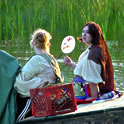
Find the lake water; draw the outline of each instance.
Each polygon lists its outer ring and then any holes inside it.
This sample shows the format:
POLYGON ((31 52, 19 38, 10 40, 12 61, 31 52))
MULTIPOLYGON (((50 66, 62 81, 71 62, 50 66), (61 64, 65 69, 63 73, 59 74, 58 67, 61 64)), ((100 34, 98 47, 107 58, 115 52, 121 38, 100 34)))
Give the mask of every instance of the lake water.
MULTIPOLYGON (((109 51, 111 56, 114 69, 114 76, 116 84, 117 90, 119 90, 124 91, 124 51, 123 46, 124 46, 123 42, 115 41, 117 42, 110 42, 108 45, 109 51)), ((0 48, 1 49, 7 51, 7 52, 13 54, 11 55, 15 55, 21 64, 24 65, 30 56, 28 56, 33 54, 33 50, 32 52, 31 49, 26 49, 26 48, 21 50, 17 50, 18 48, 19 47, 14 47, 17 49, 14 49, 10 47, 7 50, 4 44, 3 46, 1 43, 0 48)), ((65 79, 65 83, 69 83, 72 82, 74 75, 73 76, 73 71, 72 69, 68 67, 63 64, 63 59, 65 55, 65 54, 62 53, 62 55, 59 55, 58 59, 57 59, 59 63, 61 70, 64 75, 65 79)), ((74 59, 74 61, 75 62, 77 62, 78 57, 75 56, 78 56, 86 49, 80 45, 81 46, 78 46, 78 42, 76 45, 76 48, 77 49, 77 46, 79 50, 73 50, 72 54, 68 54, 68 56, 72 56, 70 57, 74 59), (73 58, 77 58, 75 59, 73 58)), ((52 53, 53 55, 55 54, 53 53, 52 53)), ((57 51, 52 51, 55 52, 57 51)))

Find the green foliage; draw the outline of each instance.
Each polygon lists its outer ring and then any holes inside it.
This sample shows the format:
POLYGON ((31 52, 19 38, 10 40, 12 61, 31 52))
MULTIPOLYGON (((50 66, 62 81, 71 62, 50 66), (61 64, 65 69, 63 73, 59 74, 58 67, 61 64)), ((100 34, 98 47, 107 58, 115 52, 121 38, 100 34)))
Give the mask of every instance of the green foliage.
MULTIPOLYGON (((52 35, 52 41, 51 51, 56 57, 60 57, 62 54, 61 49, 60 51, 61 42, 65 36, 69 35, 73 35, 75 38, 82 35, 81 34, 83 25, 88 21, 94 21, 100 25, 101 27, 106 40, 112 40, 110 41, 116 40, 120 41, 123 37, 124 27, 123 23, 124 17, 124 7, 123 9, 124 1, 122 0, 102 0, 104 1, 98 0, 0 0, 0 44, 1 48, 14 54, 17 56, 28 56, 33 53, 29 53, 30 49, 29 43, 31 36, 31 35, 35 29, 39 28, 43 28, 49 31, 52 35)), ((77 59, 80 53, 77 51, 81 51, 85 48, 78 43, 76 45, 76 49, 69 55, 71 56, 75 59, 77 59)))

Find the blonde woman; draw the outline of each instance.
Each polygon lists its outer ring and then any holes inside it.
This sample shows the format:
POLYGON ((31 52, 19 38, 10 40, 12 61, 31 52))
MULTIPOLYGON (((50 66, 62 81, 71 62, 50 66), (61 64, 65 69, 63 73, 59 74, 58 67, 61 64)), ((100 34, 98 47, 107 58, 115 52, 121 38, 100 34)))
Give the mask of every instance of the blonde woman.
POLYGON ((30 89, 39 87, 43 87, 46 83, 53 84, 59 83, 64 81, 63 75, 61 74, 59 66, 55 58, 50 53, 50 41, 52 37, 51 37, 50 33, 45 30, 41 29, 39 29, 35 31, 32 36, 32 40, 30 42, 31 47, 34 48, 36 55, 32 56, 29 60, 24 66, 19 74, 17 75, 16 80, 14 86, 18 93, 17 98, 17 106, 21 106, 22 107, 18 107, 17 113, 17 117, 20 114, 24 107, 27 101, 30 97, 30 89), (19 104, 21 105, 18 105, 19 104))

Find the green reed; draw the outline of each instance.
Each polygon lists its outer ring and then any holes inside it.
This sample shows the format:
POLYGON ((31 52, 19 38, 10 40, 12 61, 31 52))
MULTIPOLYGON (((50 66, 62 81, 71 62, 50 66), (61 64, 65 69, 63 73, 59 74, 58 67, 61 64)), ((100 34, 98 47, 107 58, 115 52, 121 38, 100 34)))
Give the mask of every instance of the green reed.
MULTIPOLYGON (((81 34, 83 25, 88 21, 94 21, 100 25, 101 27, 106 40, 116 41, 115 40, 121 41, 123 38, 124 27, 123 23, 124 17, 124 10, 123 6, 124 4, 123 0, 103 0, 105 1, 97 0, 0 0, 0 48, 5 50, 15 55, 16 56, 29 56, 33 53, 29 52, 31 51, 29 44, 30 38, 31 40, 31 35, 35 29, 39 28, 43 28, 51 32, 53 39, 52 37, 51 46, 51 51, 55 56, 59 58, 59 57, 64 56, 63 55, 60 49, 61 43, 64 37, 68 35, 73 35, 75 38, 82 35, 81 34)), ((83 50, 85 46, 83 48, 77 41, 76 47, 73 53, 69 54, 76 59, 78 58, 79 54, 79 50, 83 50)))

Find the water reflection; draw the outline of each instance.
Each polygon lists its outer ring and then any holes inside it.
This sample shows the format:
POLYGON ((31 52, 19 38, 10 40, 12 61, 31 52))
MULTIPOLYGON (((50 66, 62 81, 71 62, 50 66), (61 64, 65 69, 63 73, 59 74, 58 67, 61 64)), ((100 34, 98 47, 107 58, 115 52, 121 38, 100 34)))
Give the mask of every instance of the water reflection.
POLYGON ((114 74, 116 84, 117 88, 117 89, 122 90, 124 90, 124 60, 113 60, 114 74))

